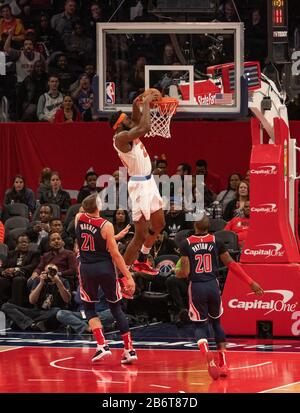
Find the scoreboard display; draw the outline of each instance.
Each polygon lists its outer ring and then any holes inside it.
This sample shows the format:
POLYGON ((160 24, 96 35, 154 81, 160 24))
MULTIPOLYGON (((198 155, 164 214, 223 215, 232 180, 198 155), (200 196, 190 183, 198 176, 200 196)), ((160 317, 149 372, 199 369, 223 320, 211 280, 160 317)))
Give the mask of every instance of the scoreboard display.
POLYGON ((285 0, 272 0, 272 16, 273 26, 278 27, 287 27, 287 22, 286 7, 287 1, 285 0))
POLYGON ((288 14, 287 16, 288 8, 287 0, 268 0, 268 56, 270 60, 274 63, 286 63, 288 60, 288 14))

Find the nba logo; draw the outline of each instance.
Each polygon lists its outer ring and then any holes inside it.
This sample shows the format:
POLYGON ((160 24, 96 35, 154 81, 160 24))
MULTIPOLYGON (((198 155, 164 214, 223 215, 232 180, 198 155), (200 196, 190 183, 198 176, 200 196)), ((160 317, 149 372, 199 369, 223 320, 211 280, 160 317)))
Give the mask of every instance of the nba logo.
POLYGON ((107 104, 114 104, 115 102, 115 83, 113 82, 106 82, 105 87, 106 87, 105 102, 107 104))

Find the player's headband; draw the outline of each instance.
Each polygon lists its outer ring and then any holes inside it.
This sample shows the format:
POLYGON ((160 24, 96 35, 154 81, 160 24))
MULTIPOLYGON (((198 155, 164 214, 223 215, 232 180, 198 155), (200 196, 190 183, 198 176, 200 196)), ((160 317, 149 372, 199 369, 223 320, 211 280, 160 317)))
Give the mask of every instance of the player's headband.
POLYGON ((125 119, 126 115, 125 113, 122 113, 117 120, 113 126, 113 129, 116 130, 122 121, 125 119))

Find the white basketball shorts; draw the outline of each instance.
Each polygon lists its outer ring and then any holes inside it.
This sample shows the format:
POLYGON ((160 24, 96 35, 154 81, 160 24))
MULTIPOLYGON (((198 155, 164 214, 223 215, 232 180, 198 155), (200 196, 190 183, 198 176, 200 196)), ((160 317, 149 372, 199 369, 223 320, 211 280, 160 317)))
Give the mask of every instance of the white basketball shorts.
POLYGON ((132 208, 132 216, 133 222, 138 222, 143 216, 148 222, 150 219, 150 215, 162 208, 163 204, 162 198, 160 194, 153 175, 152 175, 150 179, 146 180, 137 181, 129 180, 128 186, 128 190, 131 202, 132 208))

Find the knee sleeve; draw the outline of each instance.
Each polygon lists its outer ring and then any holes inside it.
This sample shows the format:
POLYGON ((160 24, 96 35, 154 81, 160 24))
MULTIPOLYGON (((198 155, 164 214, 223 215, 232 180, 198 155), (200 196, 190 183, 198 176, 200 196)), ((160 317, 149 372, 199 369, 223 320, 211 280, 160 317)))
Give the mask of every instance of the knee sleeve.
POLYGON ((110 310, 112 314, 116 321, 116 322, 121 334, 123 334, 129 331, 129 326, 128 321, 121 307, 121 304, 119 300, 118 302, 114 303, 109 302, 108 305, 109 303, 110 310))
POLYGON ((86 316, 87 321, 88 321, 93 318, 98 317, 98 316, 95 310, 95 303, 93 303, 82 301, 84 309, 86 316))
POLYGON ((216 318, 218 319, 211 319, 211 324, 214 332, 215 338, 216 344, 227 341, 226 340, 226 338, 225 333, 222 326, 221 327, 220 318, 216 318))

